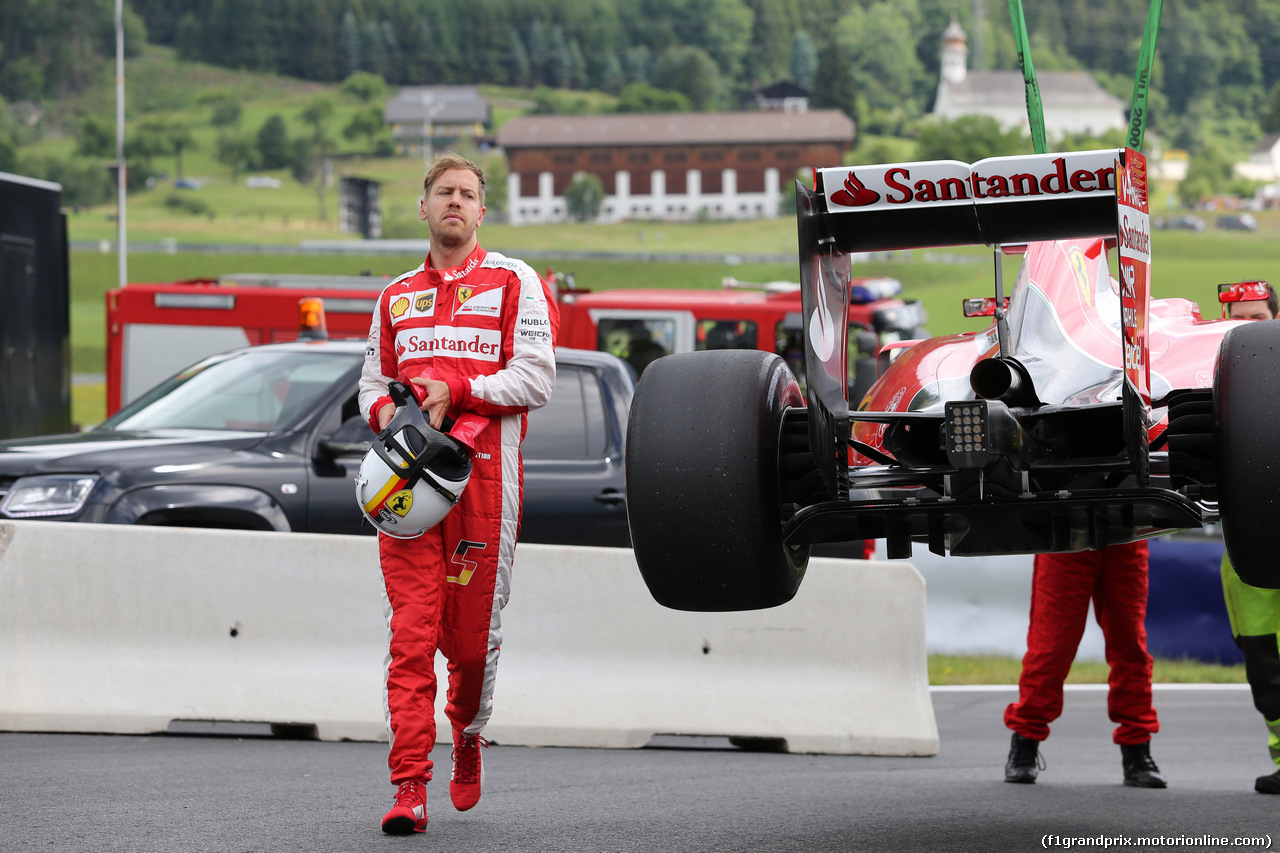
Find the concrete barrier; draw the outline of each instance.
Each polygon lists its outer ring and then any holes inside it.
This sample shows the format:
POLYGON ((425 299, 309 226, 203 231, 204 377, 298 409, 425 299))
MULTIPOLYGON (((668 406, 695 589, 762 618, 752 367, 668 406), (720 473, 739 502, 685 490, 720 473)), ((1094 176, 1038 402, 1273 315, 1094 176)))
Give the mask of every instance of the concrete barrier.
POLYGON ((22 521, 0 523, 0 728, 11 730, 140 733, 164 731, 172 720, 251 721, 315 726, 322 739, 385 739, 380 687, 385 636, 375 541, 351 537, 22 521))
MULTIPOLYGON (((380 695, 385 636, 375 541, 356 537, 27 522, 0 522, 0 730, 136 733, 165 731, 173 720, 245 721, 314 728, 321 739, 386 739, 380 695)), ((523 545, 518 550, 493 718, 485 734, 498 743, 537 745, 639 747, 659 733, 781 739, 791 751, 908 755, 935 754, 938 738, 925 674, 924 583, 914 568, 902 563, 814 561, 797 599, 779 609, 736 614, 688 614, 662 609, 648 597, 629 550, 523 545)))
POLYGON ((792 752, 928 755, 937 753, 937 732, 928 692, 924 626, 924 584, 916 570, 904 563, 813 560, 795 600, 777 609, 736 613, 687 614, 660 607, 650 598, 628 549, 557 549, 523 546, 517 555, 512 597, 503 617, 507 635, 496 690, 492 737, 503 742, 604 746, 642 746, 654 733, 783 738, 792 752))

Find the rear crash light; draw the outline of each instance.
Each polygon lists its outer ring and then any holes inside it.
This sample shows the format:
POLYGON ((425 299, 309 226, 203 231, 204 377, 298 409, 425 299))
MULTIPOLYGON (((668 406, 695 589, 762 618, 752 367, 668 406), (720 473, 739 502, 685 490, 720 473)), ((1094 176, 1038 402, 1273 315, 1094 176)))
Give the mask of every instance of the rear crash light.
POLYGON ((985 466, 991 458, 991 446, 989 433, 988 400, 949 402, 945 405, 945 421, 944 428, 947 457, 950 464, 960 468, 979 468, 985 466))
POLYGON ((943 427, 943 438, 949 464, 959 468, 981 468, 1000 458, 1006 459, 1013 468, 1023 470, 1026 464, 1026 449, 1020 424, 1006 405, 1000 400, 977 399, 969 401, 953 401, 945 404, 945 421, 943 427))

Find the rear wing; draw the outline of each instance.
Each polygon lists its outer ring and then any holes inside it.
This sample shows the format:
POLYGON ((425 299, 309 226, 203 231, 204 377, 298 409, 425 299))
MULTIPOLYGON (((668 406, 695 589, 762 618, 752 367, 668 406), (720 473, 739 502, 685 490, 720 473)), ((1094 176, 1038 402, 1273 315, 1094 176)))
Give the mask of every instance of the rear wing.
POLYGON ((1115 166, 1124 149, 1101 150, 990 158, 971 165, 951 160, 820 169, 816 172, 813 210, 833 247, 841 253, 962 245, 1016 243, 1114 234, 1116 227, 1115 166))
MULTIPOLYGON (((948 160, 817 169, 812 190, 797 181, 797 220, 806 346, 810 442, 832 495, 847 497, 847 453, 851 416, 847 394, 847 303, 851 253, 976 244, 992 245, 1102 236, 1117 237, 1122 289, 1126 423, 1131 458, 1145 481, 1147 429, 1150 406, 1147 336, 1150 248, 1145 157, 1129 148, 994 157, 971 164, 948 160)), ((997 264, 997 305, 1002 302, 997 264)), ((997 323, 1003 323, 1003 310, 998 310, 997 323)))

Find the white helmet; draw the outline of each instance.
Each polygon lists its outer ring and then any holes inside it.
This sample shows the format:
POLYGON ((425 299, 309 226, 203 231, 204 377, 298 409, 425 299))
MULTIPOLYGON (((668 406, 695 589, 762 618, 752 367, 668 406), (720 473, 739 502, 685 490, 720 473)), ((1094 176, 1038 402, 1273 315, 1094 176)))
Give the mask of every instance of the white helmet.
POLYGON ((379 530, 392 537, 406 539, 418 537, 441 521, 457 503, 470 478, 471 461, 468 449, 455 439, 431 427, 426 421, 411 392, 402 383, 392 382, 388 388, 397 407, 396 414, 374 441, 363 461, 356 482, 356 498, 363 514, 379 530))

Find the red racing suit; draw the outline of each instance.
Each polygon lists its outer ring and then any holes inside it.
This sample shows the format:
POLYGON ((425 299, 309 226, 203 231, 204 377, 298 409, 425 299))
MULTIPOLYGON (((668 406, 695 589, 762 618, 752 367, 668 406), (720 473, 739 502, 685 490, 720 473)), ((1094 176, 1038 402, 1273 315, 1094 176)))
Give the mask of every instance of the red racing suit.
POLYGON ((1063 687, 1085 628, 1090 600, 1104 636, 1106 660, 1110 667, 1108 701, 1109 718, 1118 725, 1112 738, 1116 744, 1131 745, 1147 742, 1160 727, 1152 701, 1152 659, 1146 649, 1145 615, 1148 596, 1148 546, 1145 540, 1093 551, 1035 556, 1027 648, 1019 681, 1019 700, 1007 707, 1004 717, 1006 727, 1023 736, 1040 742, 1049 736, 1049 723, 1057 719, 1063 708, 1063 687))
POLYGON ((473 472, 460 500, 439 525, 417 538, 405 540, 378 534, 389 635, 384 700, 390 743, 389 762, 392 783, 431 778, 430 751, 436 740, 434 659, 438 647, 448 660, 449 683, 446 713, 455 730, 477 735, 490 718, 496 666, 502 641, 500 611, 509 598, 511 569, 521 516, 523 471, 520 450, 528 411, 546 404, 555 379, 554 340, 559 310, 538 276, 526 263, 477 247, 458 268, 433 270, 428 263, 394 280, 381 294, 372 319, 359 393, 360 408, 376 432, 380 409, 390 404, 387 383, 428 374, 449 383, 454 436, 473 448, 473 472))

